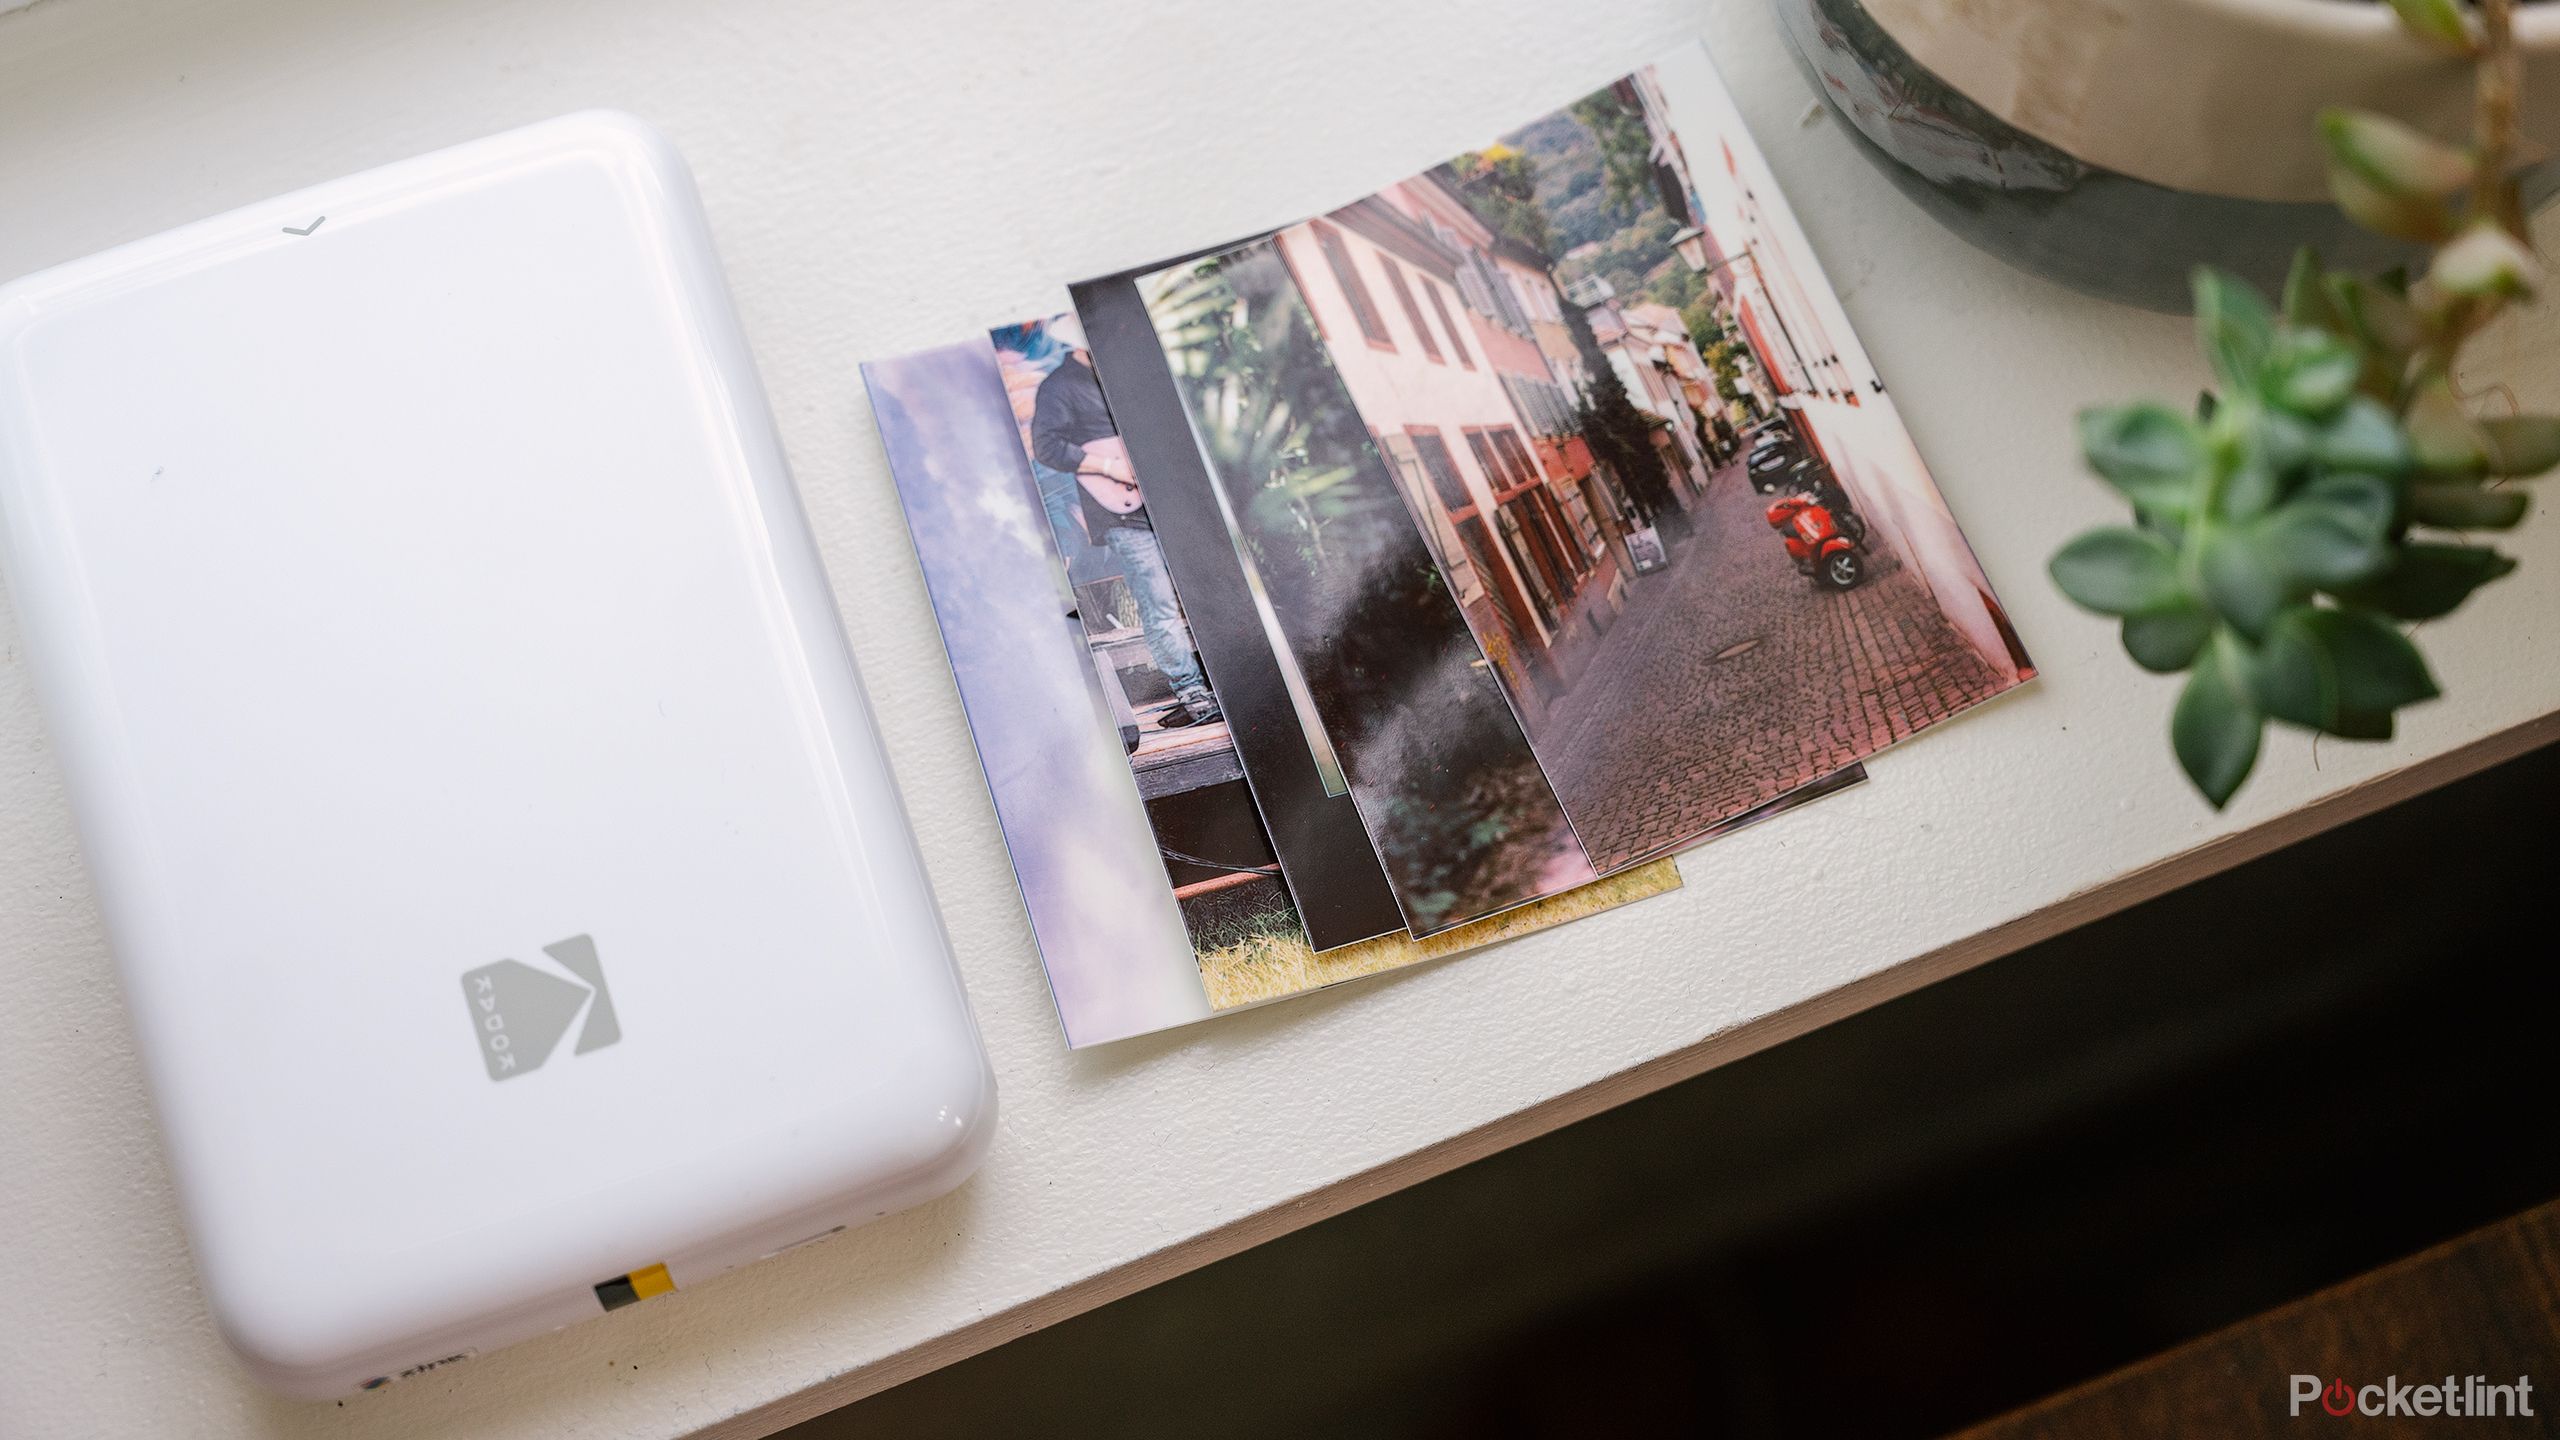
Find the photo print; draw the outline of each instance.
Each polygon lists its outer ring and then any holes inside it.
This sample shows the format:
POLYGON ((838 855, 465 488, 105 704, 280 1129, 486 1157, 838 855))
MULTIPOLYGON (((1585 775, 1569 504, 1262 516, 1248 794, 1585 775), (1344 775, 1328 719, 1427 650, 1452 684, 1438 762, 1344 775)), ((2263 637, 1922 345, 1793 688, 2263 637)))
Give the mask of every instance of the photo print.
POLYGON ((1282 641, 1269 587, 1222 518, 1192 438, 1188 413, 1156 346, 1151 320, 1129 276, 1075 285, 1072 292, 1112 414, 1118 419, 1132 463, 1148 477, 1150 508, 1173 575, 1272 843, 1323 949, 1336 938, 1356 939, 1393 930, 1430 931, 1411 926, 1351 793, 1340 751, 1322 723, 1301 657, 1282 641))
POLYGON ((1058 553, 1100 696, 1138 787, 1195 950, 1213 953, 1250 936, 1302 936, 1302 923, 1241 771, 1234 743, 1208 682, 1126 452, 1102 398, 1079 327, 1071 313, 998 328, 991 337, 1051 540, 1058 553))
POLYGON ((1255 679, 1272 658, 1257 630, 1222 648, 1221 626, 1203 642, 1180 599, 1131 452, 1101 388, 1081 322, 1071 310, 1001 328, 992 335, 1052 536, 1062 554, 1096 658, 1097 674, 1125 737, 1145 797, 1170 835, 1165 848, 1185 892, 1223 897, 1211 909, 1229 929, 1261 931, 1273 897, 1253 877, 1286 882, 1299 929, 1317 950, 1330 950, 1404 928, 1365 836, 1323 775, 1330 754, 1302 751, 1303 728, 1230 724, 1221 696, 1234 696, 1247 723, 1257 715, 1255 679), (1222 659, 1220 690, 1212 690, 1208 655, 1222 659))
POLYGON ((1263 240, 1149 275, 1076 287, 1115 406, 1124 414, 1162 417, 1132 431, 1152 447, 1144 455, 1185 588, 1235 620, 1233 644, 1276 655, 1289 681, 1268 703, 1273 718, 1298 722, 1336 760, 1410 932, 1426 936, 1598 878, 1398 497, 1393 479, 1340 387, 1275 249, 1263 240))
POLYGON ((1067 589, 994 347, 983 339, 864 365, 864 379, 984 772, 1069 1043, 1079 1045, 1161 1029, 1213 1013, 1195 970, 1194 947, 1133 782, 1121 729, 1103 700, 1074 598, 1067 589))
POLYGON ((1233 512, 1279 574, 1369 566, 1382 588, 1334 592, 1310 609, 1298 644, 1336 657, 1341 685, 1382 697, 1326 712, 1345 759, 1386 751, 1361 802, 1389 875, 1415 851, 1448 865, 1474 842, 1505 855, 1480 884, 1441 883, 1471 905, 1573 856, 1595 873, 1681 848, 2032 677, 2033 669, 1710 63, 1694 45, 1412 179, 1264 239, 1158 270, 1138 282, 1202 452, 1233 512), (1490 762, 1487 796, 1460 795, 1409 735, 1382 735, 1383 691, 1425 688, 1456 712, 1434 717, 1453 766, 1490 762), (1429 571, 1427 582, 1403 574, 1378 501, 1382 473, 1429 571), (1453 676, 1444 610, 1462 617, 1482 685, 1453 676), (1497 692, 1534 766, 1525 767, 1473 697, 1497 692), (1413 840, 1400 800, 1428 817, 1413 840))
POLYGON ((1670 864, 1639 868, 1568 896, 1418 942, 1392 923, 1387 934, 1318 952, 1300 923, 1227 740, 1218 698, 1183 670, 1186 621, 1174 594, 1141 595, 1157 557, 1088 512, 1088 502, 1117 517, 1144 512, 1111 486, 1137 483, 1080 393, 1075 351, 1083 349, 1071 315, 1007 326, 980 340, 866 365, 863 375, 977 749, 1070 1046, 1107 1042, 1529 932, 1678 886, 1670 864))

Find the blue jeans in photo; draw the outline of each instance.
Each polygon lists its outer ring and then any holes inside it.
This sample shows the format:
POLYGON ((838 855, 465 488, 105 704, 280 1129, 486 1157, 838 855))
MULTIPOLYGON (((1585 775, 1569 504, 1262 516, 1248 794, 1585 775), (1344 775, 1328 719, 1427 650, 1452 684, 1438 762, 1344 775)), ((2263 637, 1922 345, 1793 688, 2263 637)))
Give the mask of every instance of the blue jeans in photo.
POLYGON ((1152 529, 1121 525, 1105 532, 1105 544, 1118 559, 1135 604, 1146 644, 1156 666, 1185 708, 1198 715, 1215 704, 1197 659, 1188 625, 1181 611, 1157 536, 1152 529))
POLYGON ((1032 467, 1041 503, 1059 553, 1067 567, 1069 584, 1081 585, 1103 577, 1110 569, 1108 552, 1088 538, 1082 520, 1081 488, 1075 476, 1033 461, 1032 467))

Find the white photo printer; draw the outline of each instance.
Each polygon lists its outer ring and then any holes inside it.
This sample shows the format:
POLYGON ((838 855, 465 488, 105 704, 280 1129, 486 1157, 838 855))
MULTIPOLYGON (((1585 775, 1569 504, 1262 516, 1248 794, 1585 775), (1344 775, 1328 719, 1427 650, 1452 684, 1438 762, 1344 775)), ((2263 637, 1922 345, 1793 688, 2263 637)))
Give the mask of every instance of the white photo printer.
POLYGON ((967 1176, 991 1138, 994 1087, 688 174, 666 142, 629 117, 586 113, 269 201, 19 281, 0 292, 0 553, 119 967, 208 1299, 225 1332, 263 1378, 296 1396, 336 1395, 566 1324, 940 1194, 967 1176))

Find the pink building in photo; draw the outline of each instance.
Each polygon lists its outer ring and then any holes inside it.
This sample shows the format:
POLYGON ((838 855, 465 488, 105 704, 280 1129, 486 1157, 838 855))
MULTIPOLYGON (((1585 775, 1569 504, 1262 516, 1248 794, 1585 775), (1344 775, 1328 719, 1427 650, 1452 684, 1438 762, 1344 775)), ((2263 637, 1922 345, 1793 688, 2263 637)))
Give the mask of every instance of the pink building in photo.
POLYGON ((1496 237, 1458 197, 1428 177, 1404 182, 1325 217, 1281 232, 1277 240, 1348 391, 1393 469, 1476 634, 1535 724, 1546 703, 1569 685, 1622 606, 1627 576, 1622 499, 1614 495, 1573 430, 1573 406, 1537 337, 1538 316, 1561 323, 1553 281, 1532 257, 1499 255, 1496 237))
POLYGON ((1637 572, 1624 535, 1640 523, 1618 479, 1598 466, 1578 424, 1578 404, 1591 378, 1564 316, 1562 292, 1546 259, 1535 250, 1498 234, 1489 248, 1470 252, 1471 269, 1461 270, 1461 281, 1475 280, 1468 292, 1476 324, 1518 411, 1532 434, 1542 469, 1565 503, 1587 545, 1597 543, 1605 553, 1606 574, 1596 578, 1613 610, 1623 607, 1626 585, 1637 572))

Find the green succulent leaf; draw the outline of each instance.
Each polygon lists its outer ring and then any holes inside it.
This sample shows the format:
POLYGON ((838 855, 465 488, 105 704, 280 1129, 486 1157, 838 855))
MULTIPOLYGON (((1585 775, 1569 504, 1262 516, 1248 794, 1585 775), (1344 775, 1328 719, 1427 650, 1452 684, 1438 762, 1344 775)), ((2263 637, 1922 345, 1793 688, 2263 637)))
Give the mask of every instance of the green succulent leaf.
POLYGON ((2392 117, 2345 107, 2330 107, 2319 113, 2317 124, 2326 144, 2333 172, 2344 171, 2387 196, 2438 199, 2469 186, 2477 176, 2477 163, 2467 151, 2442 142, 2392 117))
POLYGON ((2281 333, 2270 355, 2270 400, 2286 409, 2318 419, 2336 412, 2354 392, 2363 369, 2363 358, 2356 350, 2326 331, 2314 329, 2291 329, 2281 333))
POLYGON ((2256 539, 2277 569, 2304 585, 2328 588, 2355 583, 2376 574, 2390 564, 2389 529, 2397 506, 2392 484, 2374 476, 2338 475, 2323 477, 2256 527, 2256 539))
POLYGON ((2421 541, 2402 545, 2386 572, 2339 592, 2340 598, 2398 620, 2413 621, 2439 618, 2458 608, 2474 590, 2515 570, 2516 561, 2490 548, 2421 541))
POLYGON ((2215 809, 2223 807, 2247 777, 2259 752, 2264 720, 2250 694, 2232 673, 2241 663, 2229 641, 2219 641, 2209 649, 2184 686, 2172 714, 2171 736, 2174 753, 2191 780, 2215 809))
POLYGON ((2286 611, 2269 629, 2254 672, 2258 700, 2268 714, 2307 727, 2335 732, 2345 717, 2384 714, 2440 693, 2415 647, 2386 620, 2361 610, 2297 606, 2286 611))
POLYGON ((2411 462, 2411 441, 2390 411, 2370 398, 2358 397, 2345 406, 2314 441, 2314 458, 2326 468, 2394 477, 2406 471, 2411 462))
POLYGON ((2422 323, 2404 297, 2379 284, 2355 276, 2333 273, 2327 277, 2327 288, 2334 308, 2345 322, 2343 332, 2353 338, 2363 350, 2365 368, 2359 385, 2368 396, 2387 402, 2396 402, 2410 360, 2425 339, 2422 323))
POLYGON ((2193 664, 2214 630, 2212 615, 2200 605, 2191 600, 2173 609, 2125 617, 2122 627, 2122 642, 2128 654, 2142 668, 2157 673, 2176 673, 2193 664))
POLYGON ((2203 436, 2196 423, 2164 406, 2149 403, 2084 410, 2079 417, 2080 444, 2089 466, 2141 509, 2180 512, 2192 503, 2196 477, 2208 461, 2203 436))
POLYGON ((2430 245, 2439 244, 2453 233, 2454 220, 2448 203, 2435 197, 2394 192, 2372 183, 2359 174, 2332 161, 2326 174, 2332 200, 2352 220, 2369 231, 2412 243, 2430 245))
POLYGON ((2181 587, 2175 553, 2156 535, 2128 527, 2109 527, 2087 532, 2066 545, 2050 562, 2050 572, 2056 584, 2071 600, 2094 612, 2115 616, 2131 616, 2162 611, 2191 602, 2181 587))
POLYGON ((2268 549, 2245 531, 2225 528, 2209 536, 2199 558, 2199 577, 2207 603, 2237 631, 2253 640, 2259 638, 2281 610, 2298 597, 2293 581, 2278 567, 2268 549))
POLYGON ((2334 669, 2313 639, 2294 620, 2295 615, 2318 613, 2306 607, 2299 611, 2288 611, 2269 631, 2252 674, 2256 699, 2270 717, 2319 730, 2339 713, 2334 669))
POLYGON ((2394 355, 2406 356, 2424 342, 2423 327, 2403 291, 2358 276, 2334 273, 2327 278, 2331 297, 2339 313, 2346 319, 2350 333, 2394 355))
POLYGON ((2323 475, 2311 482, 2296 498, 2297 505, 2321 508, 2335 515, 2364 538, 2378 543, 2388 539, 2398 518, 2401 488, 2389 479, 2380 476, 2348 472, 2323 475))
POLYGON ((2249 437, 2253 450, 2264 457, 2271 466, 2281 472, 2291 472, 2316 457, 2326 421, 2310 418, 2286 408, 2266 408, 2259 411, 2249 437))
POLYGON ((2487 472, 2494 475, 2521 478, 2539 476, 2560 465, 2560 416, 2522 415, 2482 419, 2476 422, 2484 441, 2487 472))
POLYGON ((2272 507, 2281 496, 2283 487, 2283 470, 2272 456, 2262 451, 2254 451, 2244 457, 2226 480, 2221 493, 2221 514, 2226 518, 2244 520, 2257 516, 2272 507))
POLYGON ((2216 376, 2232 389, 2255 392, 2275 333, 2274 317, 2262 295, 2241 278, 2210 267, 2198 267, 2193 278, 2196 319, 2204 353, 2216 376))
POLYGON ((2164 510, 2143 510, 2136 513, 2137 528, 2158 537, 2174 551, 2183 551, 2187 523, 2183 517, 2164 510))
POLYGON ((2296 252, 2281 295, 2280 306, 2283 319, 2291 325, 2340 333, 2351 333, 2345 317, 2340 312, 2330 293, 2327 275, 2314 248, 2306 245, 2296 252))
POLYGON ((2456 0, 2388 0, 2406 30, 2420 37, 2445 48, 2464 53, 2472 51, 2475 40, 2456 0))
POLYGON ((2406 705, 2436 698, 2441 692, 2417 649, 2400 630, 2381 617, 2354 608, 2316 610, 2312 630, 2321 638, 2336 668, 2341 713, 2391 712, 2406 705))
POLYGON ((2460 478, 2483 474, 2488 462, 2488 439, 2479 424, 2469 415, 2447 381, 2438 377, 2419 387, 2403 420, 2414 466, 2431 476, 2460 478))
POLYGON ((2508 529, 2519 523, 2530 507, 2530 496, 2521 490, 2489 490, 2465 483, 2417 485, 2409 491, 2408 512, 2411 522, 2449 529, 2508 529))
POLYGON ((2460 235, 2437 252, 2429 269, 2429 280, 2439 289, 2452 295, 2476 298, 2518 298, 2530 295, 2539 287, 2543 267, 2532 251, 2494 220, 2480 219, 2467 226, 2460 235))

